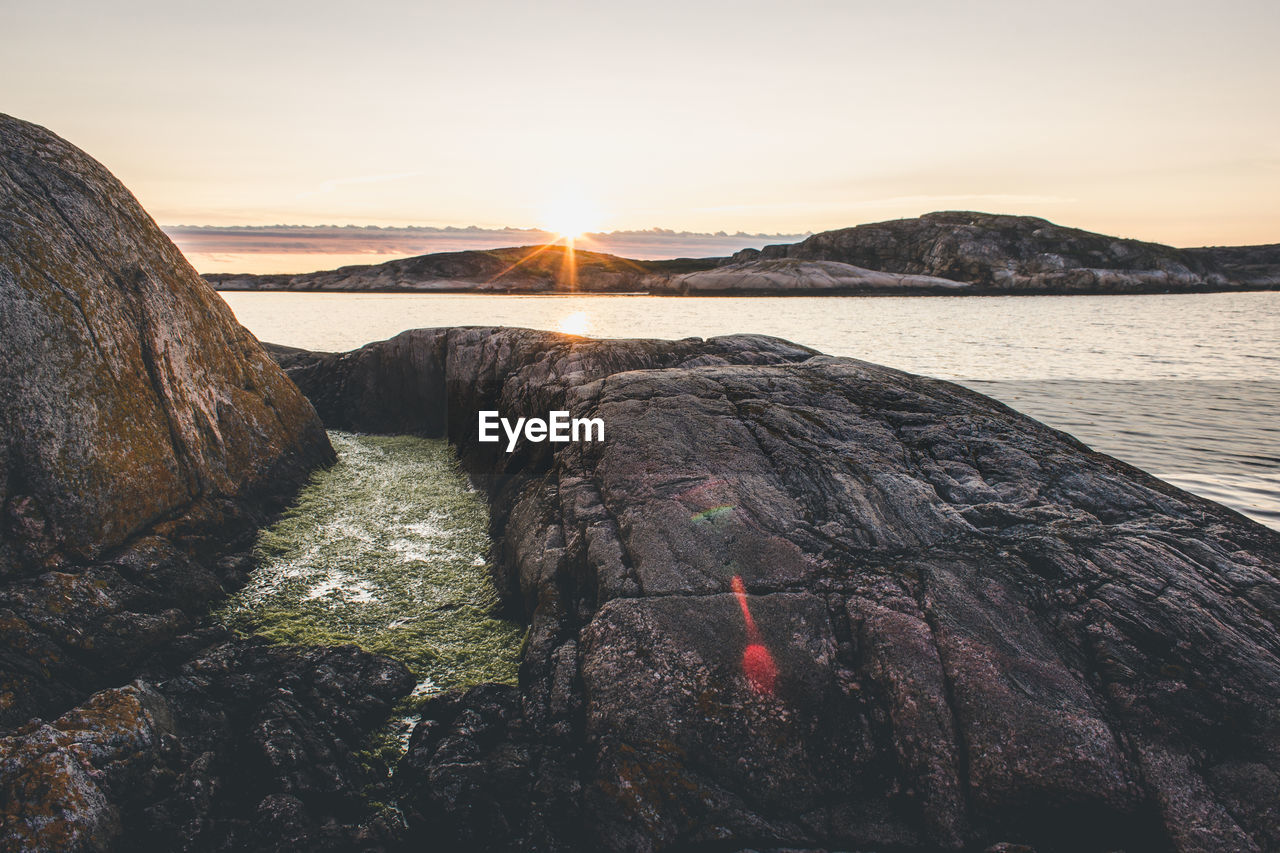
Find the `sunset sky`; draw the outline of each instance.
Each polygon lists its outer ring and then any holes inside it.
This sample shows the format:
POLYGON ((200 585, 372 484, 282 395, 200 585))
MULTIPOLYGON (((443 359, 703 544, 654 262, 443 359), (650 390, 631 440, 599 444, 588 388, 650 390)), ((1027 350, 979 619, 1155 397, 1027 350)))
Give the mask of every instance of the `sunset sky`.
POLYGON ((1093 230, 1183 245, 1280 242, 1280 6, 1275 0, 1010 2, 698 2, 399 2, 93 2, 0 0, 0 110, 45 125, 108 165, 162 224, 321 224, 552 226, 557 207, 583 207, 593 230, 650 228, 798 233, 954 208, 1030 214, 1093 230))

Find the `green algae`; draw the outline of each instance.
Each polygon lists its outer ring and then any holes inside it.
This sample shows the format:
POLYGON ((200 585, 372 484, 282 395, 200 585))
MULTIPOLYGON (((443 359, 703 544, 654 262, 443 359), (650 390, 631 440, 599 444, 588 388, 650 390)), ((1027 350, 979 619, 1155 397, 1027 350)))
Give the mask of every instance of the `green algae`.
POLYGON ((315 475, 294 504, 275 524, 261 532, 255 550, 256 566, 246 586, 223 606, 216 616, 238 634, 257 634, 280 644, 315 645, 350 644, 403 661, 419 680, 412 697, 487 682, 515 683, 523 628, 493 615, 498 599, 488 571, 487 507, 482 496, 469 489, 447 442, 408 436, 364 436, 336 432, 329 434, 340 460, 331 468, 315 475))

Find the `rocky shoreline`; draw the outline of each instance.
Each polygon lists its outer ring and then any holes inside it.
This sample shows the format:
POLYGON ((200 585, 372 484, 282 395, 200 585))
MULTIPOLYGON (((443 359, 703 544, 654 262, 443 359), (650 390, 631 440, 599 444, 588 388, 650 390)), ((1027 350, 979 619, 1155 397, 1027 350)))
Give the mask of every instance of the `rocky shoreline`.
POLYGON ((961 211, 946 211, 816 234, 800 242, 742 250, 731 257, 656 261, 634 260, 557 245, 434 254, 328 271, 291 275, 209 274, 204 278, 221 291, 257 291, 421 293, 641 293, 678 296, 815 295, 987 295, 1163 293, 1269 290, 1280 288, 1280 245, 1183 249, 1062 227, 1039 218, 961 211))
POLYGON ((589 850, 1200 851, 1280 849, 1280 535, 1221 506, 1181 491, 969 390, 758 335, 676 341, 599 341, 517 328, 420 329, 340 355, 259 346, 106 169, 44 129, 0 115, 0 425, 0 851, 197 850, 589 850), (246 552, 256 530, 332 454, 324 428, 448 437, 491 506, 494 577, 506 614, 528 626, 517 685, 486 684, 426 699, 404 756, 390 769, 368 750, 372 733, 414 682, 403 663, 351 647, 283 647, 231 636, 204 617, 251 569, 246 552), (559 409, 606 423, 605 442, 520 445, 511 453, 475 440, 480 408, 528 418, 559 409))
POLYGON ((954 386, 756 336, 674 342, 590 341, 523 329, 420 330, 340 356, 273 350, 327 421, 347 428, 447 434, 493 502, 499 588, 532 628, 518 690, 477 690, 430 710, 396 776, 410 832, 452 838, 459 849, 732 849, 757 845, 830 849, 981 849, 1007 842, 1054 850, 1273 848, 1278 666, 1276 625, 1280 537, 1224 508, 1175 489, 989 400, 954 386), (474 412, 490 406, 516 417, 558 408, 607 421, 604 445, 526 445, 509 455, 474 442, 474 412), (768 689, 743 654, 752 644, 739 605, 756 626, 776 669, 768 689), (469 792, 462 802, 439 797, 439 786, 469 792), (471 799, 488 809, 477 821, 471 799))

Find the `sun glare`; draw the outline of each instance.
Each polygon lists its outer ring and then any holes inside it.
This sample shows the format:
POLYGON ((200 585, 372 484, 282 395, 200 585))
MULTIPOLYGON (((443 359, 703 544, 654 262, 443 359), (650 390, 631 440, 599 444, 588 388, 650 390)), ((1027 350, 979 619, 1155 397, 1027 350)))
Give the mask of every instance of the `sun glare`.
POLYGON ((541 227, 553 232, 566 239, 573 240, 580 238, 586 233, 599 230, 599 214, 593 205, 578 197, 564 197, 556 200, 547 207, 542 218, 541 227))
POLYGON ((558 324, 558 331, 569 334, 582 336, 586 334, 590 331, 591 323, 589 318, 585 311, 578 311, 569 314, 562 318, 558 324))

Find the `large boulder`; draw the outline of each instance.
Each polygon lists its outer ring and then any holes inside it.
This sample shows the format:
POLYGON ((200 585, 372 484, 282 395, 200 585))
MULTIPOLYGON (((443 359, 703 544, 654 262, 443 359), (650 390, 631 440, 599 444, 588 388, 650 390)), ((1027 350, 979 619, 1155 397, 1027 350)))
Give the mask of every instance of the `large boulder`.
POLYGON ((0 364, 0 500, 5 523, 0 538, 0 576, 93 558, 201 498, 249 496, 287 490, 309 469, 332 454, 314 410, 118 180, 89 156, 43 128, 0 114, 0 364))
POLYGON ((0 115, 0 466, 0 851, 99 851, 115 849, 347 849, 375 845, 391 828, 359 820, 369 810, 364 798, 381 774, 360 748, 414 679, 403 665, 353 648, 290 650, 230 638, 219 628, 195 628, 226 588, 242 582, 256 525, 333 453, 316 411, 114 178, 83 153, 41 128, 0 115))
POLYGON ((412 837, 433 837, 459 849, 656 850, 771 848, 950 850, 1277 850, 1280 843, 1280 536, 1219 505, 1183 492, 965 388, 760 337, 675 341, 593 341, 526 329, 417 330, 345 355, 280 353, 326 418, 356 429, 386 426, 449 435, 492 500, 497 582, 511 611, 530 622, 518 693, 481 689, 428 704, 395 778, 412 837), (497 409, 510 420, 560 409, 606 422, 603 443, 519 443, 513 453, 476 441, 476 410, 497 409), (400 407, 398 388, 417 387, 414 405, 400 407))
POLYGON ((258 520, 292 494, 312 469, 333 459, 332 447, 312 406, 116 179, 89 156, 43 128, 0 114, 0 396, 0 727, 20 725, 33 715, 55 716, 96 690, 128 682, 141 660, 195 624, 227 586, 237 584, 247 564, 231 552, 246 549, 258 520))

